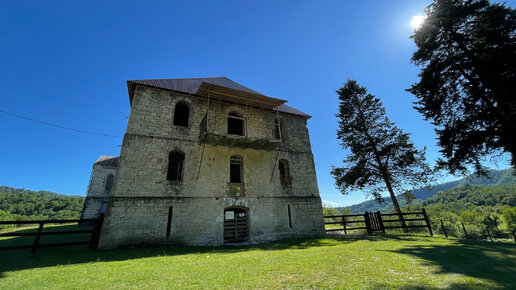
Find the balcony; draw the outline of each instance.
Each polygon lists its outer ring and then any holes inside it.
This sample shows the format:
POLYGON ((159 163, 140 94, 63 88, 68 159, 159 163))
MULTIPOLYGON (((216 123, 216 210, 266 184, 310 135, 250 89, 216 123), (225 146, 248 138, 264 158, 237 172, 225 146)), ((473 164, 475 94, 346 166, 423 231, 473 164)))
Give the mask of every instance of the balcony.
POLYGON ((248 128, 248 122, 243 118, 236 116, 228 116, 228 133, 223 134, 218 132, 214 132, 208 129, 207 115, 206 114, 200 125, 200 130, 199 143, 217 146, 237 147, 237 148, 261 150, 271 151, 278 147, 281 143, 281 137, 279 133, 279 129, 278 124, 261 124, 265 130, 265 132, 270 132, 270 134, 263 134, 260 136, 253 136, 248 128), (239 125, 238 120, 242 123, 239 125))

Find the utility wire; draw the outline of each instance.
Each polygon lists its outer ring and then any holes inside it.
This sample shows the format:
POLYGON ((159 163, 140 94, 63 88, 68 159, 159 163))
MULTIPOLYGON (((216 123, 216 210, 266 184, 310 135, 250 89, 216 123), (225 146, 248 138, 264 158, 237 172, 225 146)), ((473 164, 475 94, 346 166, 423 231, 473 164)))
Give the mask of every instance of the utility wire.
POLYGON ((58 128, 76 132, 81 133, 100 136, 118 138, 122 138, 119 136, 114 135, 99 133, 86 131, 67 127, 47 122, 34 119, 20 115, 2 110, 0 110, 0 114, 1 113, 19 118, 42 124, 55 127, 58 128))

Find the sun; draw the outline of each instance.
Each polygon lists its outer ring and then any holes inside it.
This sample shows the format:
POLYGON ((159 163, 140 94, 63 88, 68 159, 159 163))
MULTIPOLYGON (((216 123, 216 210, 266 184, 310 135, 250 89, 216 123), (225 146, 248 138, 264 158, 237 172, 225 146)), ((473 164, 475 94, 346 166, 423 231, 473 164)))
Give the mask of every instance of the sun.
POLYGON ((411 25, 413 29, 417 29, 421 27, 421 26, 424 22, 425 21, 425 17, 420 15, 414 15, 411 20, 410 25, 411 25))

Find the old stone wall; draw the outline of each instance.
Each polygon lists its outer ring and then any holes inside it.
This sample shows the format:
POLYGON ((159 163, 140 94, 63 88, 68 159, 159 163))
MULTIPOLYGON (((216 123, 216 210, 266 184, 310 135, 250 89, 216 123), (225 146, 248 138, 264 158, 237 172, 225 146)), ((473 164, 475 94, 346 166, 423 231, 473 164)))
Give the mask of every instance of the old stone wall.
POLYGON ((106 183, 107 177, 111 174, 116 175, 116 168, 105 168, 100 165, 94 165, 92 171, 89 184, 86 198, 83 207, 81 214, 81 219, 87 219, 98 218, 101 208, 103 202, 107 204, 110 194, 110 190, 106 189, 106 183))
MULTIPOLYGON (((297 236, 319 236, 324 234, 324 223, 306 122, 304 117, 281 113, 281 122, 285 135, 282 143, 277 149, 270 151, 208 145, 199 143, 200 124, 206 113, 207 100, 198 97, 186 96, 162 90, 138 86, 135 91, 129 120, 120 155, 119 164, 101 236, 100 248, 111 248, 127 244, 151 244, 173 243, 197 245, 219 245, 223 243, 224 208, 238 206, 248 209, 250 244, 297 236), (230 158, 233 154, 243 158, 243 181, 245 185, 245 197, 228 197, 229 185, 230 158), (167 181, 168 157, 171 150, 185 153, 183 181, 167 181), (177 102, 187 103, 190 108, 189 127, 173 126, 174 109, 177 102), (289 161, 291 186, 281 186, 277 161, 282 159, 289 161), (173 211, 171 223, 170 238, 166 237, 169 208, 173 211), (291 212, 289 222, 288 207, 291 212)), ((254 108, 246 108, 249 114, 248 136, 272 139, 276 112, 254 108)), ((227 113, 238 112, 241 116, 245 116, 245 106, 210 100, 209 124, 211 133, 227 134, 227 113)))

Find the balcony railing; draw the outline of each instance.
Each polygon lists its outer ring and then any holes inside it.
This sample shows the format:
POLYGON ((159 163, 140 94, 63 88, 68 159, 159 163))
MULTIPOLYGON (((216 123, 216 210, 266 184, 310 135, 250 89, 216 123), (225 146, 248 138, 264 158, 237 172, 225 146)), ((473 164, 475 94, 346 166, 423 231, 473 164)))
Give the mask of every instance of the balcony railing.
POLYGON ((207 115, 205 115, 200 124, 200 133, 199 142, 201 143, 219 146, 223 146, 255 149, 260 150, 265 150, 269 151, 274 149, 281 144, 281 134, 279 131, 279 123, 269 123, 257 121, 252 121, 255 128, 261 126, 260 130, 252 131, 249 127, 249 120, 242 118, 242 130, 235 130, 239 133, 230 134, 226 133, 228 128, 223 128, 224 134, 219 126, 218 130, 213 130, 209 127, 207 115))

